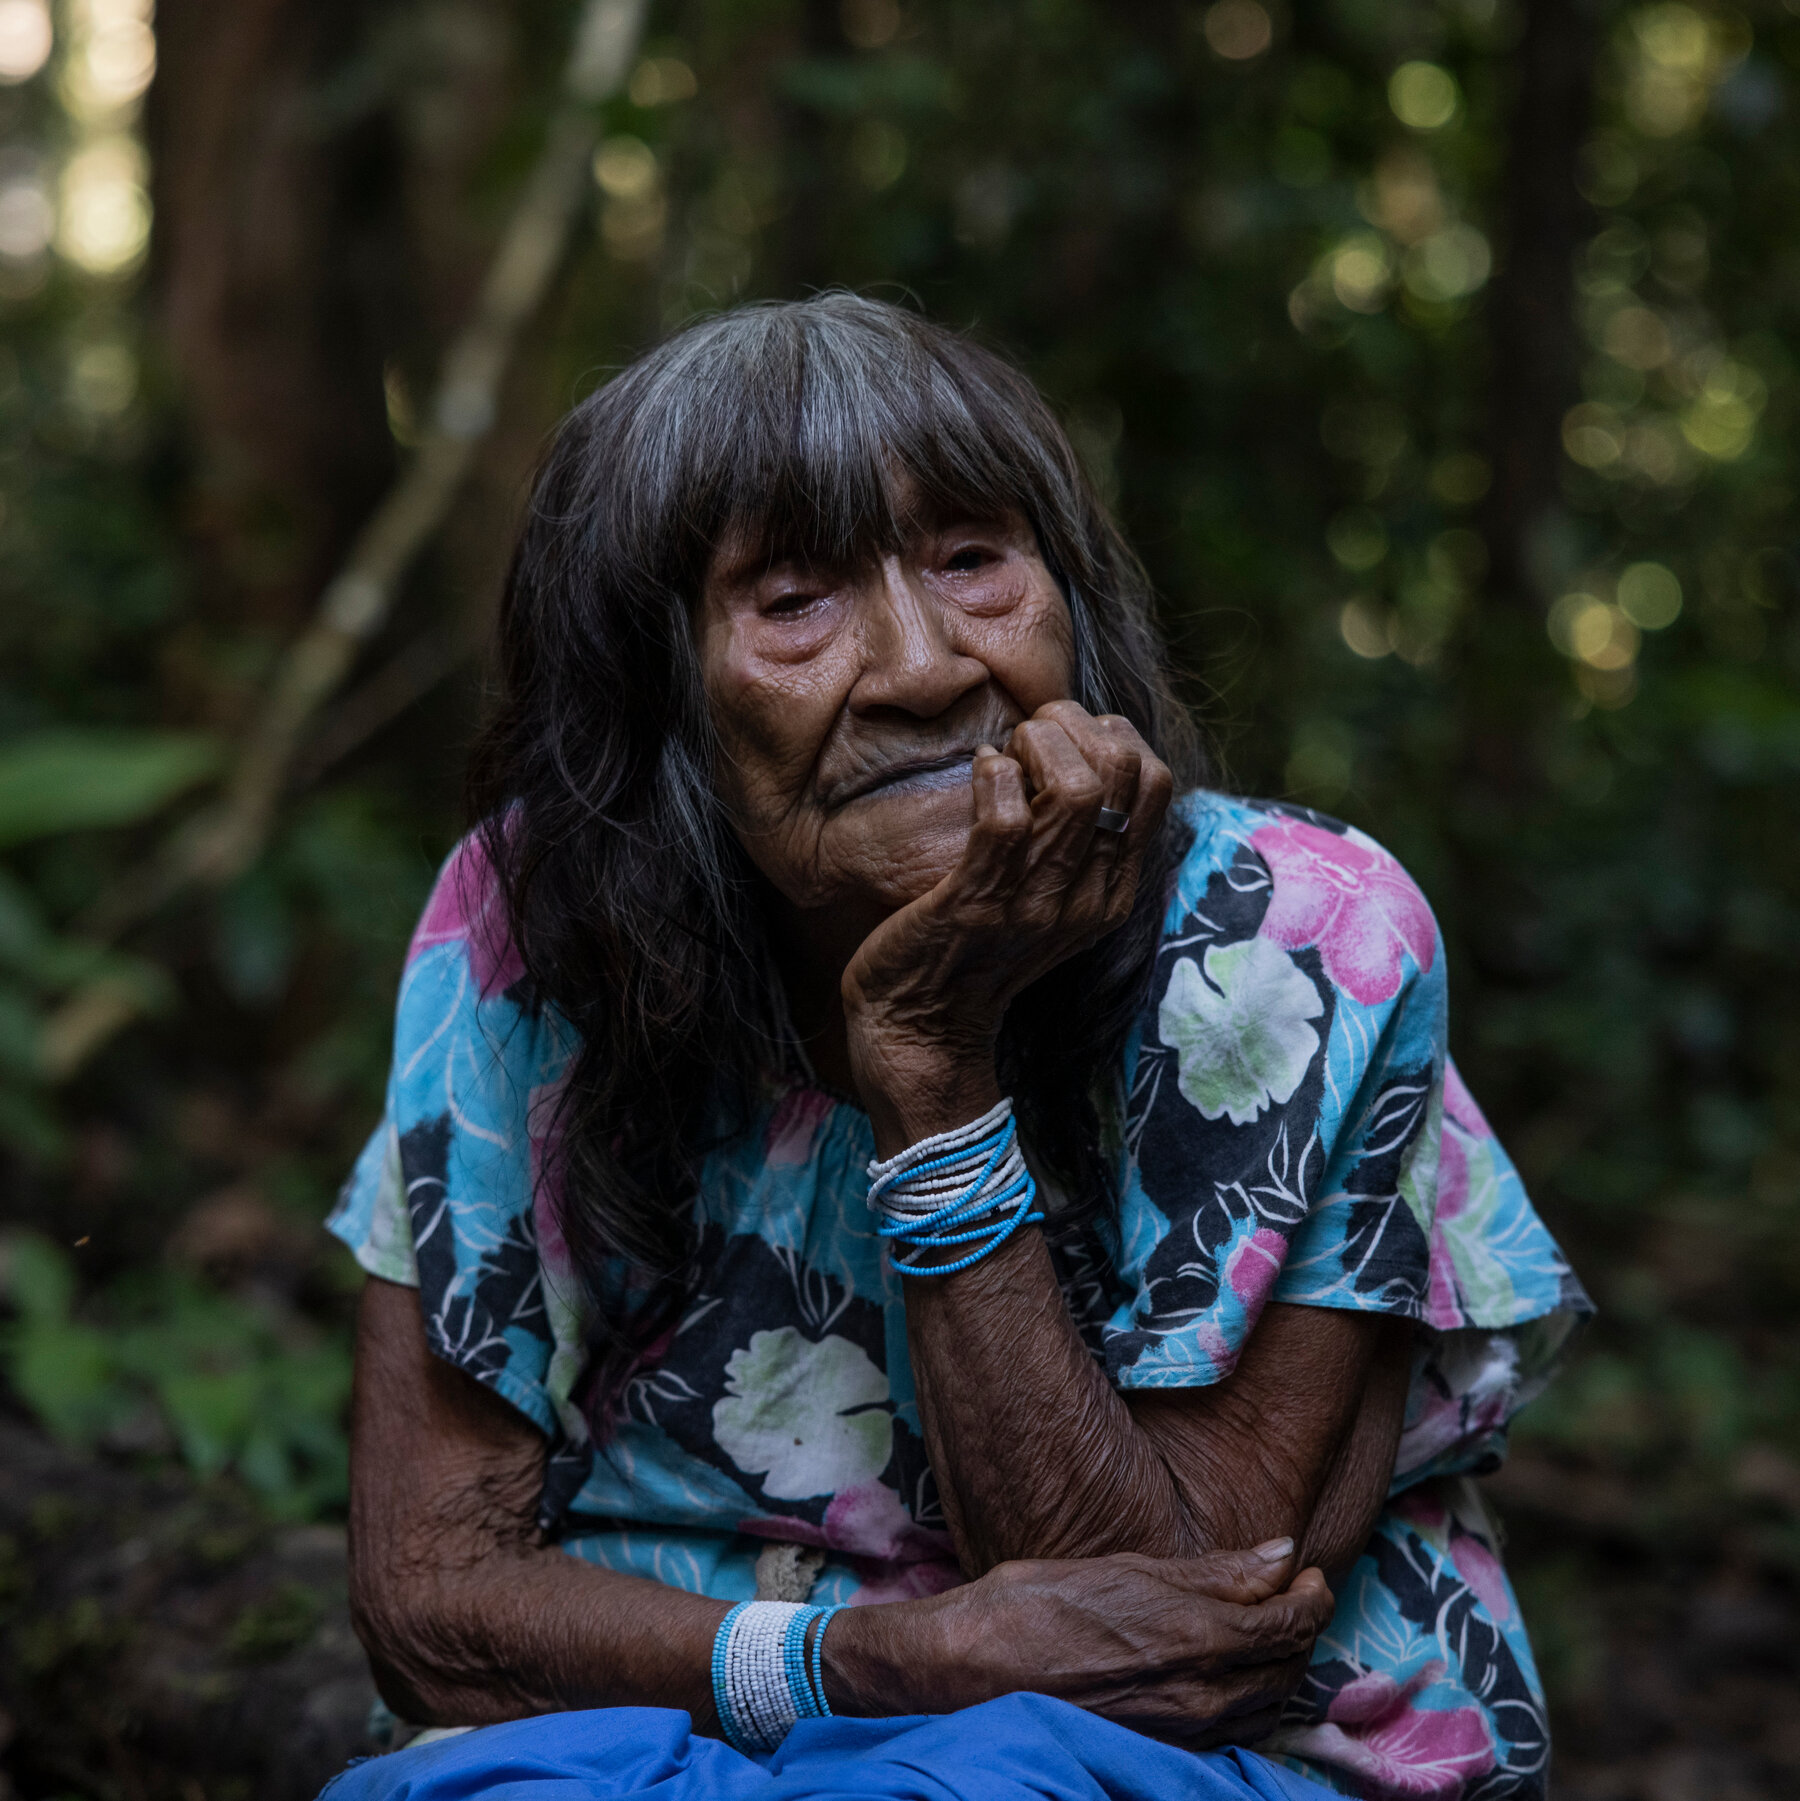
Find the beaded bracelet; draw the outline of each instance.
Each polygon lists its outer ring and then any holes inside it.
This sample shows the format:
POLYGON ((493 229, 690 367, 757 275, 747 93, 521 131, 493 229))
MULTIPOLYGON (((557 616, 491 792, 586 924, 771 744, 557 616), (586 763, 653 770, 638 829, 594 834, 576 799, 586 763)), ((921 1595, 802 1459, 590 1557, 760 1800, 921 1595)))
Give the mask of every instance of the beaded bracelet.
POLYGON ((1021 1225, 1042 1222, 1043 1214, 1035 1209, 1036 1186, 1019 1147, 1011 1100, 1007 1098, 965 1127, 927 1137, 887 1160, 870 1161, 868 1205, 883 1219, 877 1234, 890 1242, 893 1267, 905 1275, 945 1275, 966 1269, 999 1248, 1021 1225), (977 1249, 951 1262, 924 1262, 921 1255, 974 1243, 977 1249), (900 1244, 913 1249, 912 1257, 900 1255, 900 1244))
POLYGON ((822 1647, 825 1628, 840 1608, 794 1603, 740 1602, 727 1613, 715 1634, 711 1662, 713 1695, 724 1736, 733 1747, 747 1754, 775 1750, 798 1719, 830 1715, 823 1684, 822 1647), (810 1664, 807 1652, 808 1632, 812 1634, 810 1664))

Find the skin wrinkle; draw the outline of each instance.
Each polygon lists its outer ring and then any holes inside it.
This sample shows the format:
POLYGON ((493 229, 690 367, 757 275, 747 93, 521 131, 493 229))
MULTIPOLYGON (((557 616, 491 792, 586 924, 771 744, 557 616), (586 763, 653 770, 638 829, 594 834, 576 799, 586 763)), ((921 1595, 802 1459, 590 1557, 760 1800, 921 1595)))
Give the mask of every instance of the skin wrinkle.
MULTIPOLYGON (((1092 717, 1073 703, 1069 612, 1021 520, 938 522, 869 569, 819 572, 776 567, 748 586, 709 584, 695 623, 717 740, 720 795, 767 887, 772 939, 797 1027, 824 1079, 865 1102, 881 1155, 980 1113, 998 1097, 994 1048, 1010 998, 1124 917, 1173 788, 1168 772, 1124 719, 1092 717), (967 787, 906 783, 830 805, 829 769, 915 753, 972 720, 1009 723, 1007 741, 975 755, 967 787), (1123 837, 1093 830, 1102 803, 1131 814, 1123 837)), ((929 1600, 851 1609, 826 1639, 825 1678, 833 1709, 847 1714, 942 1711, 1020 1689, 1046 1691, 1183 1744, 1244 1740, 1266 1727, 1297 1682, 1333 1603, 1318 1571, 1237 1548, 1277 1536, 1322 1541, 1321 1525, 1368 1531, 1391 1469, 1404 1388, 1369 1380, 1393 1330, 1380 1320, 1277 1305, 1268 1307, 1232 1377, 1212 1389, 1124 1396, 1113 1390, 1074 1329, 1039 1232, 1026 1228, 995 1255, 950 1278, 907 1284, 907 1332, 925 1439, 968 1583, 929 1600)), ((725 1604, 581 1564, 538 1538, 532 1523, 545 1449, 535 1427, 427 1350, 415 1295, 372 1279, 361 1310, 353 1432, 352 1575, 356 1621, 390 1702, 442 1723, 484 1722, 558 1707, 639 1704, 683 1707, 713 1730, 707 1655, 725 1604)))

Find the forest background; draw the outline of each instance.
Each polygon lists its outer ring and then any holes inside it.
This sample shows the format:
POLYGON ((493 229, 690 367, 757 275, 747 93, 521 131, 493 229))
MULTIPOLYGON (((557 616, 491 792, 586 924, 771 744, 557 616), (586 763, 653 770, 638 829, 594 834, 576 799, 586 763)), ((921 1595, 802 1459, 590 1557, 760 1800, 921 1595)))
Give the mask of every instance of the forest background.
POLYGON ((1379 836, 1420 876, 1450 943, 1456 1054, 1603 1309, 1564 1381, 1520 1422, 1509 1467, 1491 1482, 1557 1714, 1559 1792, 1604 1801, 1770 1798, 1800 1783, 1800 1035, 1800 337, 1800 0, 1216 0, 652 0, 122 0, 0 0, 0 1365, 0 1789, 31 1797, 304 1797, 366 1738, 368 1688, 341 1598, 350 1263, 318 1226, 381 1101, 393 990, 411 920, 459 826, 460 761, 481 703, 484 639, 531 464, 557 416, 667 328, 732 301, 844 285, 912 301, 1023 356, 1140 547, 1228 785, 1329 808, 1379 836))

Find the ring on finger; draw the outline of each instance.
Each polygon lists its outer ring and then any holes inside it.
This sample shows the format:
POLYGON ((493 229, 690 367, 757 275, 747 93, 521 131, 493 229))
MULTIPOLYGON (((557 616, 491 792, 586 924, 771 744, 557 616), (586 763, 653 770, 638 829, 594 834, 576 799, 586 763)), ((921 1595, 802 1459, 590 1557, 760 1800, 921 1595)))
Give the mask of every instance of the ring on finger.
POLYGON ((1103 806, 1099 809, 1095 822, 1095 830, 1115 834, 1123 834, 1127 829, 1130 817, 1128 813, 1114 808, 1103 806))

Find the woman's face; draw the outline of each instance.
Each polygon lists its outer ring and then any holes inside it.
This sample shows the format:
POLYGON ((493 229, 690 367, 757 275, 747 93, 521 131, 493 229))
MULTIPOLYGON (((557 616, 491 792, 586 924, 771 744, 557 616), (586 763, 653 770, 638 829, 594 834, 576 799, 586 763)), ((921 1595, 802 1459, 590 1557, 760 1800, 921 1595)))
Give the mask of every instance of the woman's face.
POLYGON ((971 820, 969 761, 978 745, 1003 746, 1013 728, 1047 703, 1073 694, 1073 634, 1067 606, 1023 518, 920 523, 899 552, 868 568, 835 570, 775 563, 722 546, 708 571, 696 626, 703 674, 722 750, 718 779, 747 853, 779 892, 797 908, 839 907, 868 918, 884 916, 933 888, 961 857, 971 820))

